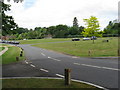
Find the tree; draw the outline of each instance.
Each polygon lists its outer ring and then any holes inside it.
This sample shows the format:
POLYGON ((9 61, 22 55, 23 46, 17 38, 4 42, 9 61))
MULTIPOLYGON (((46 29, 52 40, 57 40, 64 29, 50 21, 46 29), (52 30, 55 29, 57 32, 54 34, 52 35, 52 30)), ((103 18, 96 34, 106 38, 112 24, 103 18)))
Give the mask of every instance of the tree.
MULTIPOLYGON (((103 36, 100 34, 99 33, 100 28, 98 27, 100 27, 99 22, 96 17, 92 16, 88 19, 84 19, 84 20, 86 27, 85 29, 84 27, 84 31, 82 33, 84 37, 91 36, 103 36)), ((94 44, 94 40, 93 38, 93 42, 94 44)))
POLYGON ((79 32, 77 32, 81 35, 84 29, 84 27, 82 26, 79 27, 79 32))
POLYGON ((70 34, 73 35, 74 35, 78 34, 79 30, 78 22, 77 17, 74 17, 73 23, 73 27, 70 28, 70 34))
POLYGON ((16 30, 18 26, 14 21, 13 17, 11 16, 6 15, 5 13, 6 11, 10 11, 10 5, 4 4, 4 3, 0 1, 0 2, 2 5, 2 12, 0 14, 2 15, 0 16, 2 23, 2 35, 13 34, 17 33, 16 32, 15 30, 16 30))
POLYGON ((78 27, 73 27, 75 26, 69 28, 69 34, 72 35, 78 35, 79 33, 78 34, 79 30, 78 32, 78 27))
POLYGON ((109 21, 109 23, 106 27, 105 29, 104 27, 104 34, 118 34, 119 26, 118 28, 119 24, 120 23, 114 23, 111 21, 109 21))
POLYGON ((54 33, 56 38, 65 38, 68 34, 68 26, 66 25, 57 25, 54 33))
POLYGON ((73 27, 77 27, 78 29, 78 21, 76 17, 74 17, 73 23, 73 27))

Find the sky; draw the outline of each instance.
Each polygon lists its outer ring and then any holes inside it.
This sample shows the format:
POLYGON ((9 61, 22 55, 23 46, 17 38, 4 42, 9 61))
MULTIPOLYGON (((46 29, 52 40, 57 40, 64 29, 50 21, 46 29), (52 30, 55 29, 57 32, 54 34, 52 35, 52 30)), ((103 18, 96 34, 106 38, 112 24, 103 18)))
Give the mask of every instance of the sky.
POLYGON ((101 30, 107 26, 109 22, 110 21, 114 21, 112 20, 118 19, 118 4, 119 0, 25 0, 21 3, 14 3, 13 0, 12 0, 9 2, 5 1, 6 2, 4 3, 11 4, 11 11, 7 12, 8 15, 12 15, 13 16, 15 21, 19 26, 20 27, 28 28, 29 29, 33 29, 36 27, 46 27, 53 26, 61 24, 71 26, 73 25, 73 21, 74 17, 77 17, 78 22, 79 26, 85 26, 85 22, 83 22, 83 19, 87 19, 91 17, 89 16, 94 16, 98 18, 100 25, 101 30))

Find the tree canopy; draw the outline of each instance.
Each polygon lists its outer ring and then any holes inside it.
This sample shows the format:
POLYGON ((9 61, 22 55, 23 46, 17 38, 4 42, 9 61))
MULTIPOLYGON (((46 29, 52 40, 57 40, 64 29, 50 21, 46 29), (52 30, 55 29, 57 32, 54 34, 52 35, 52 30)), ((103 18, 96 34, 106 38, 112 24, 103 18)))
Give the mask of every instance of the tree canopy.
POLYGON ((85 27, 83 32, 81 33, 85 36, 83 37, 92 36, 101 36, 101 34, 99 34, 100 28, 99 22, 96 17, 92 16, 88 19, 84 19, 84 20, 86 27, 85 27))
POLYGON ((2 5, 2 10, 0 18, 1 18, 2 30, 2 35, 4 36, 8 34, 13 34, 18 33, 14 30, 16 30, 18 26, 14 21, 13 17, 11 16, 6 15, 5 12, 12 10, 10 9, 10 5, 6 4, 5 4, 2 2, 0 2, 2 5))
POLYGON ((106 27, 105 29, 104 27, 104 34, 118 34, 119 29, 120 29, 119 25, 120 23, 114 23, 111 21, 109 21, 109 23, 106 27))

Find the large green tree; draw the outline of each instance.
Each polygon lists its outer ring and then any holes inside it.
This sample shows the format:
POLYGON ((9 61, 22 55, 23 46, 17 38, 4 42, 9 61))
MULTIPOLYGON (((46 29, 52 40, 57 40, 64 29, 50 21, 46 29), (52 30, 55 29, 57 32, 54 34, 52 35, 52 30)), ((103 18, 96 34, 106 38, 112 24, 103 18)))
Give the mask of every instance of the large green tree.
POLYGON ((105 29, 104 27, 104 34, 114 34, 112 35, 117 34, 118 34, 119 28, 120 30, 119 25, 120 23, 114 23, 111 21, 109 21, 109 23, 106 27, 105 29))
MULTIPOLYGON (((100 27, 99 22, 97 18, 93 16, 92 16, 88 19, 84 19, 84 20, 86 27, 85 27, 83 32, 82 33, 84 37, 91 36, 101 36, 100 32, 99 34, 100 30, 100 27)), ((93 42, 94 44, 94 40, 93 38, 93 42)))
POLYGON ((13 17, 11 16, 6 15, 5 12, 10 11, 10 5, 6 4, 2 2, 0 2, 2 6, 1 8, 2 12, 1 10, 1 15, 0 19, 1 17, 2 31, 2 35, 4 36, 9 34, 13 34, 17 33, 16 30, 18 26, 17 25, 14 21, 13 17))
POLYGON ((68 34, 68 26, 66 25, 57 25, 54 33, 55 33, 55 37, 58 38, 65 38, 68 34))
POLYGON ((74 17, 73 23, 73 27, 77 27, 78 29, 78 22, 77 17, 74 17))

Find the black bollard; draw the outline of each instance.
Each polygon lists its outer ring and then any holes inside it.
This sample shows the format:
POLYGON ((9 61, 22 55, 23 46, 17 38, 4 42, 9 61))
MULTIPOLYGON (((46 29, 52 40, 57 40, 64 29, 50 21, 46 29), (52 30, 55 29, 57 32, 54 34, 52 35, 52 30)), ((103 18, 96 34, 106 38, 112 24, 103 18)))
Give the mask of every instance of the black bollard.
POLYGON ((22 57, 22 53, 20 53, 20 57, 22 57))

